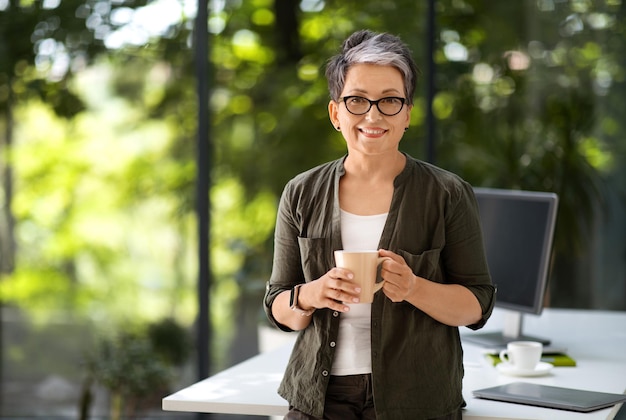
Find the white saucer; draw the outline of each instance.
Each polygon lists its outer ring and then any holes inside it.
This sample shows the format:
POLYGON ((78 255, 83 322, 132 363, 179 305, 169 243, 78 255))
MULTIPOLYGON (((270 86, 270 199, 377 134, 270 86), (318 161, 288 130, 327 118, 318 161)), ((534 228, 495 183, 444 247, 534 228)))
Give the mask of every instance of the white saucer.
POLYGON ((549 363, 543 362, 539 362, 535 369, 518 369, 509 363, 503 362, 496 365, 496 369, 501 373, 506 375, 515 376, 525 376, 523 377, 541 376, 545 375, 549 373, 553 367, 553 365, 549 363))

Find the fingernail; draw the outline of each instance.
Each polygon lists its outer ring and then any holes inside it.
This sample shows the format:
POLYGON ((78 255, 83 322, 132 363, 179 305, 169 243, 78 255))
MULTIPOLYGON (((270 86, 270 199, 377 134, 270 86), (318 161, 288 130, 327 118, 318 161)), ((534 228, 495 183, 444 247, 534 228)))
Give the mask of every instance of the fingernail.
POLYGON ((352 299, 354 303, 358 303, 359 302, 359 298, 356 298, 356 297, 352 299))
POLYGON ((355 291, 360 293, 361 292, 361 288, 360 287, 356 287, 355 290, 355 291))
POLYGON ((347 306, 345 306, 343 310, 345 311, 343 312, 347 312, 351 309, 347 306))
POLYGON ((353 278, 353 274, 351 273, 348 274, 348 279, 352 279, 353 278))

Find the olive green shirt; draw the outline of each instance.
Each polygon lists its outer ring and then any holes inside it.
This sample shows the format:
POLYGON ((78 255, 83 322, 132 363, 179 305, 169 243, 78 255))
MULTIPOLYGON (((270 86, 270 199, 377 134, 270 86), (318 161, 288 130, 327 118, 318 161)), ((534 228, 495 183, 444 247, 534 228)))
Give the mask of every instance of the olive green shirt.
MULTIPOLYGON (((435 282, 461 284, 474 293, 481 305, 483 317, 478 324, 468 326, 473 329, 481 328, 490 316, 495 299, 484 252, 477 204, 471 186, 456 175, 434 166, 407 156, 406 166, 394 181, 394 192, 379 248, 388 249, 402 256, 416 275, 435 282)), ((371 346, 373 393, 378 420, 391 420, 431 418, 445 415, 463 407, 462 386, 463 370, 461 345, 458 328, 442 324, 407 302, 394 303, 381 292, 376 294, 371 311, 371 346)), ((280 329, 289 331, 288 327, 279 324, 271 315, 271 307, 276 296, 300 283, 316 280, 334 267, 333 251, 342 248, 338 191, 340 177, 345 173, 344 158, 321 165, 297 176, 287 184, 282 195, 277 216, 273 269, 264 301, 265 309, 270 320, 280 329)), ((295 408, 319 418, 323 416, 324 403, 338 332, 340 313, 326 308, 315 311, 310 325, 299 333, 278 392, 295 408)))

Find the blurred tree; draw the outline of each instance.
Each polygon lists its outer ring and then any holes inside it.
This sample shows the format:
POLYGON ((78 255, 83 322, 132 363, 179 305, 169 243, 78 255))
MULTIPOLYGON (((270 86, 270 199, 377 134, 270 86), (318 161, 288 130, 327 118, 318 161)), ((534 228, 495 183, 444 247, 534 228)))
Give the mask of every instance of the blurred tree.
POLYGON ((105 34, 115 29, 116 24, 112 17, 116 10, 126 9, 130 6, 138 7, 146 2, 139 0, 109 2, 88 0, 48 1, 38 0, 21 2, 17 0, 12 0, 0 3, 0 99, 0 124, 3 128, 0 138, 0 174, 3 196, 0 202, 0 274, 10 273, 14 270, 16 246, 14 217, 11 211, 13 196, 13 174, 11 160, 11 147, 13 142, 14 124, 13 112, 15 104, 37 96, 51 106, 60 117, 71 118, 84 109, 82 102, 68 86, 68 82, 76 71, 86 68, 97 55, 106 50, 102 41, 105 34))
POLYGON ((171 358, 183 351, 179 346, 186 343, 173 340, 187 338, 184 332, 172 323, 159 323, 149 326, 149 331, 134 331, 128 328, 110 336, 103 336, 86 359, 88 377, 85 382, 80 410, 81 420, 89 418, 91 394, 94 382, 110 390, 110 420, 137 417, 144 407, 153 407, 169 390, 169 385, 173 377, 171 370, 179 361, 171 358))
POLYGON ((624 68, 620 66, 623 42, 606 42, 612 34, 622 33, 624 6, 619 2, 555 2, 549 1, 488 4, 477 1, 439 2, 440 46, 438 50, 437 85, 440 90, 434 105, 438 118, 440 164, 460 174, 474 184, 504 188, 553 191, 560 196, 558 222, 555 237, 555 261, 551 287, 554 292, 551 303, 557 306, 588 306, 590 273, 580 266, 581 256, 588 255, 592 223, 610 192, 605 181, 614 166, 610 139, 615 126, 603 113, 604 104, 623 78, 624 68))

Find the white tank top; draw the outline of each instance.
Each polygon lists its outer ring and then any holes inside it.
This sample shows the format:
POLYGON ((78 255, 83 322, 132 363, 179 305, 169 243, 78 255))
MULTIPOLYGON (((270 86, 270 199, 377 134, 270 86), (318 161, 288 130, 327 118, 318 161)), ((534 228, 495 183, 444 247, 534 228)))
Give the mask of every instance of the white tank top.
MULTIPOLYGON (((341 315, 339 326, 339 332, 331 374, 340 376, 371 373, 371 304, 348 304, 350 311, 341 315)), ((341 234, 344 250, 377 250, 380 239, 387 217, 388 213, 368 216, 355 215, 341 210, 341 234)))

